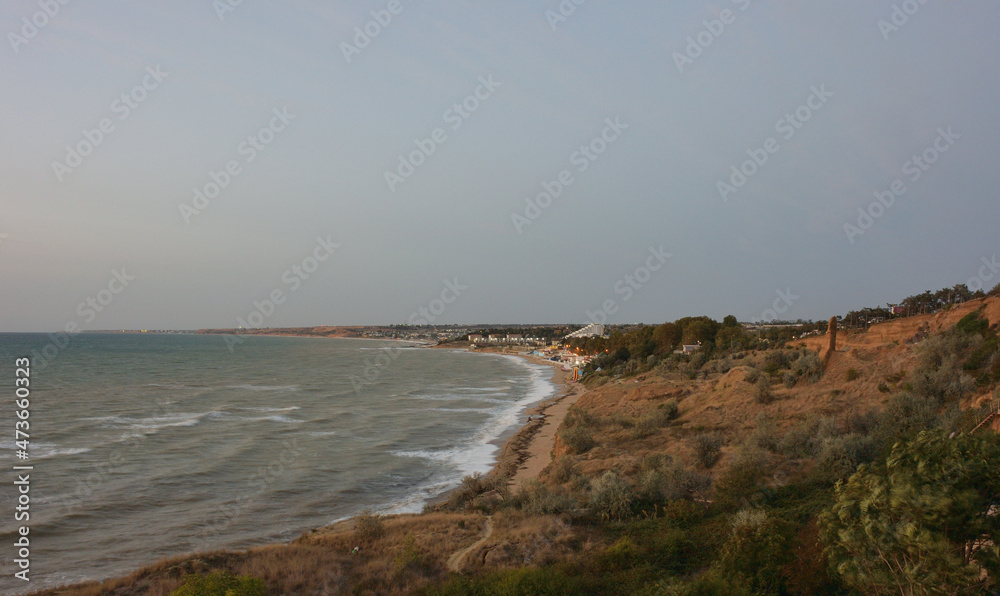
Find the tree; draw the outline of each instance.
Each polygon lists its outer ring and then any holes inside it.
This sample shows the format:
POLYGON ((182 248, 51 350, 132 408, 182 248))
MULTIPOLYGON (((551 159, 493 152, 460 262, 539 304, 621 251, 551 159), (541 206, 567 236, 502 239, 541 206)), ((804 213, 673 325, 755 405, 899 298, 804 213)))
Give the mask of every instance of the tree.
POLYGON ((653 333, 653 339, 656 343, 658 351, 662 354, 670 354, 675 348, 681 340, 681 330, 673 323, 668 322, 656 327, 653 333))
POLYGON ((990 432, 949 438, 942 430, 924 431, 909 443, 897 443, 884 463, 863 466, 845 483, 837 483, 835 504, 820 516, 823 539, 832 563, 845 582, 866 594, 977 594, 990 587, 996 588, 1000 569, 1000 545, 995 544, 1000 533, 1000 516, 994 508, 1000 506, 1000 468, 995 467, 1000 458, 1000 436, 990 432))

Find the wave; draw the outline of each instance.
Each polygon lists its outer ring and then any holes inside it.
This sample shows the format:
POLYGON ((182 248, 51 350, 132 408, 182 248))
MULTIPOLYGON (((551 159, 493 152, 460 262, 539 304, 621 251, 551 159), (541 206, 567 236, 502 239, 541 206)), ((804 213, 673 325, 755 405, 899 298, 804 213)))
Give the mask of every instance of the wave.
MULTIPOLYGON (((50 443, 34 442, 29 442, 28 451, 31 460, 45 459, 58 456, 64 456, 75 455, 89 452, 93 449, 85 447, 71 447, 63 448, 58 445, 50 443)), ((6 442, 0 442, 0 452, 7 451, 13 451, 17 448, 14 441, 8 441, 6 442)), ((24 463, 31 463, 27 461, 24 463)))
POLYGON ((112 416, 88 418, 84 420, 100 422, 104 427, 123 427, 131 430, 148 431, 141 434, 152 434, 164 428, 177 427, 190 427, 199 424, 203 418, 218 414, 218 410, 199 413, 180 413, 176 414, 143 418, 136 418, 125 416, 112 416))
POLYGON ((245 384, 243 385, 239 385, 229 386, 228 389, 238 389, 257 392, 290 392, 299 391, 300 387, 297 385, 275 386, 245 384))

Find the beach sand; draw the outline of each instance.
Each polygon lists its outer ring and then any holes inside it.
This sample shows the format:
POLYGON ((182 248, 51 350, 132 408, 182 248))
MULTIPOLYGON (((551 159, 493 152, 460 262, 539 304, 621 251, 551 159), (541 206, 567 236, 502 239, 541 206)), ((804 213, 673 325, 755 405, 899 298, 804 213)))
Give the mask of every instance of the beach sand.
POLYGON ((552 366, 554 370, 552 381, 557 387, 557 394, 524 413, 532 420, 526 423, 504 443, 493 472, 511 477, 510 487, 515 490, 528 480, 535 479, 552 460, 551 454, 555 443, 556 433, 570 408, 586 390, 583 385, 570 382, 571 374, 562 370, 561 364, 531 356, 519 355, 533 363, 552 366))

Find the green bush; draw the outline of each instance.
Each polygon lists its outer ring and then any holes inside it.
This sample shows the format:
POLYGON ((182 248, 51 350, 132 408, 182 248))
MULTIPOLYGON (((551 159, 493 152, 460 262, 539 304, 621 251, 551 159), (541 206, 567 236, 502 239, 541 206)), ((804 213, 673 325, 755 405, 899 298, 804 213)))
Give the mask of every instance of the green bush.
POLYGON ((817 353, 807 349, 793 364, 792 369, 795 375, 800 378, 805 379, 812 382, 818 380, 823 374, 822 363, 817 353))
POLYGON ((722 549, 719 559, 719 567, 723 575, 733 583, 747 589, 753 594, 781 594, 784 589, 784 580, 782 576, 782 568, 792 557, 788 526, 760 511, 742 511, 734 517, 731 536, 722 549))
POLYGON ((759 404, 771 404, 774 400, 774 396, 771 390, 771 380, 767 377, 763 376, 756 382, 756 399, 759 404))
POLYGON ((798 378, 793 374, 785 371, 782 375, 782 381, 786 388, 791 389, 796 385, 798 378))
POLYGON ((753 384, 757 382, 760 377, 760 371, 756 368, 749 368, 744 374, 744 381, 748 383, 753 384))
POLYGON ((533 479, 523 485, 514 500, 524 512, 535 515, 558 514, 575 509, 577 505, 576 501, 569 496, 561 492, 554 492, 537 480, 533 479))
POLYGON ((676 399, 671 398, 662 404, 658 405, 658 409, 662 409, 667 421, 671 421, 677 418, 679 414, 679 405, 676 399))
POLYGON ((846 374, 846 379, 849 383, 855 380, 859 377, 859 373, 857 369, 853 368, 849 368, 846 374))
POLYGON ((605 520, 611 520, 620 521, 630 516, 632 503, 634 498, 633 491, 626 481, 615 471, 609 470, 593 483, 589 507, 591 513, 605 520))
POLYGON ((559 596, 573 596, 587 592, 583 579, 553 567, 531 568, 524 567, 510 570, 496 571, 478 578, 471 578, 455 575, 443 584, 429 588, 426 592, 429 596, 522 596, 536 595, 559 596))
POLYGON ((829 438, 822 443, 817 459, 816 472, 820 480, 831 484, 839 480, 845 479, 855 472, 859 465, 872 461, 878 454, 878 446, 874 438, 858 434, 848 434, 829 438))
POLYGON ((590 430, 582 426, 574 426, 569 428, 563 427, 559 432, 560 437, 572 453, 579 454, 584 453, 595 446, 596 443, 590 430))
POLYGON ((696 455, 699 462, 704 468, 710 468, 714 466, 720 456, 722 443, 722 439, 717 433, 710 434, 704 433, 696 436, 694 440, 694 446, 696 455))
POLYGON ((237 576, 227 573, 212 573, 205 575, 190 575, 185 578, 181 586, 172 592, 170 596, 263 596, 267 594, 266 586, 263 580, 244 576, 237 576))
POLYGON ((357 538, 368 541, 375 540, 381 537, 386 533, 380 515, 373 513, 370 509, 366 509, 355 518, 354 529, 354 533, 357 538))
POLYGON ((715 490, 716 497, 715 503, 724 509, 732 509, 742 505, 762 489, 767 473, 767 468, 765 458, 762 452, 757 449, 744 447, 729 464, 717 480, 715 490))
POLYGON ((973 594, 993 592, 1000 565, 1000 553, 995 546, 996 536, 1000 535, 1000 517, 992 514, 1000 489, 1000 476, 996 472, 994 462, 1000 460, 1000 436, 994 433, 960 434, 953 437, 943 430, 922 432, 913 440, 895 444, 889 457, 876 465, 864 465, 845 483, 836 485, 836 503, 819 517, 822 535, 835 568, 846 583, 863 593, 940 594, 973 594))
POLYGON ((559 458, 552 464, 551 473, 552 478, 561 484, 567 482, 577 475, 578 472, 573 458, 567 455, 559 458))
POLYGON ((772 418, 763 412, 759 412, 755 419, 755 425, 749 436, 750 443, 762 449, 773 452, 777 452, 777 428, 772 418))
POLYGON ((394 561, 397 570, 404 571, 415 571, 427 568, 427 562, 423 554, 416 545, 414 536, 409 534, 403 539, 402 549, 395 554, 394 561))

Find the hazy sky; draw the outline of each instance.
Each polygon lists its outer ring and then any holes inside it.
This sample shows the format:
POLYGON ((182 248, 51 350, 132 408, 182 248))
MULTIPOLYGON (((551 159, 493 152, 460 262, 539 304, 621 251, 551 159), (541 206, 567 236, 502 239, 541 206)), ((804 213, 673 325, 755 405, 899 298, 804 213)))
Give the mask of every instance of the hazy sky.
POLYGON ((547 0, 531 2, 180 0, 168 2, 5 0, 0 9, 0 108, 0 331, 53 331, 74 323, 85 329, 234 327, 256 310, 264 326, 406 323, 423 306, 441 323, 584 322, 607 304, 609 322, 660 322, 690 315, 757 319, 777 302, 783 318, 820 318, 985 276, 987 289, 1000 282, 1000 273, 982 265, 999 252, 998 211, 1000 4, 991 1, 685 2, 547 0))

